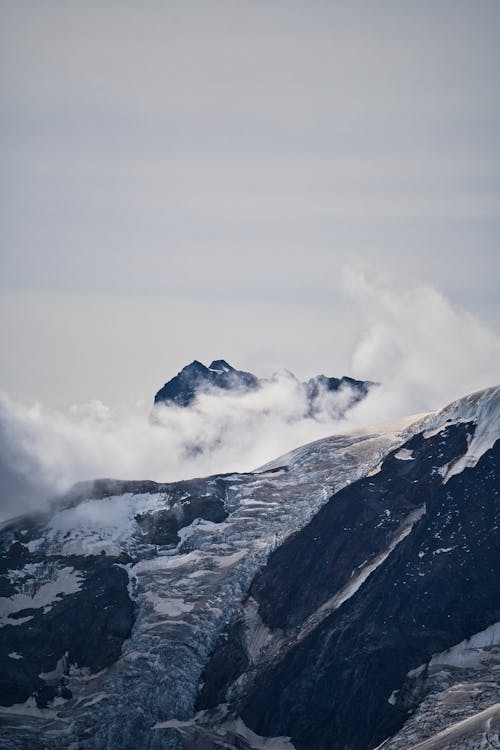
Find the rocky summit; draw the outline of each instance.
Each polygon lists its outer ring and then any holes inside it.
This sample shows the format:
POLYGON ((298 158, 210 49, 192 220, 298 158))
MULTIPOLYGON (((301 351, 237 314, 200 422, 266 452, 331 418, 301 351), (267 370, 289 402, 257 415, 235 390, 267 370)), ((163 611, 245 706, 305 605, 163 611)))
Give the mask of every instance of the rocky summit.
MULTIPOLYGON (((261 379, 249 372, 235 369, 224 360, 213 360, 208 367, 196 360, 186 366, 157 392, 154 399, 155 405, 174 405, 182 407, 190 407, 200 394, 208 392, 214 394, 226 391, 243 394, 257 390, 272 382, 273 379, 261 379)), ((375 383, 368 381, 361 381, 345 376, 339 378, 320 375, 301 383, 293 374, 287 373, 288 377, 294 380, 308 407, 308 415, 313 416, 319 411, 322 394, 342 393, 345 397, 339 407, 341 411, 345 411, 367 395, 369 390, 375 383)))
POLYGON ((173 378, 166 383, 156 394, 154 400, 155 404, 174 404, 184 407, 189 406, 196 398, 198 394, 209 389, 250 391, 258 388, 259 382, 257 377, 248 372, 237 370, 223 360, 215 360, 207 367, 195 359, 191 364, 187 365, 173 378))
MULTIPOLYGON (((0 531, 0 747, 6 750, 365 750, 469 750, 500 746, 500 387, 469 395, 432 414, 323 439, 299 448, 251 473, 222 475, 168 484, 103 480, 81 484, 36 515, 10 520, 0 531)), ((169 395, 183 405, 186 369, 219 383, 241 375, 220 359, 207 368, 195 362, 180 373, 169 395)), ((243 387, 259 388, 251 375, 243 387)))

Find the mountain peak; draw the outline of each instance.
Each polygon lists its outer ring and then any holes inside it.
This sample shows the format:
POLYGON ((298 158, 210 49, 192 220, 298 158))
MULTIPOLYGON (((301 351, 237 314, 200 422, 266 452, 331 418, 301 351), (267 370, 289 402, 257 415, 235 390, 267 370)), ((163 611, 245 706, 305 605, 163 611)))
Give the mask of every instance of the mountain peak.
MULTIPOLYGON (((208 368, 201 361, 195 360, 185 367, 174 377, 166 383, 155 395, 155 404, 163 403, 186 407, 192 404, 198 395, 209 390, 218 389, 222 391, 235 390, 243 393, 257 389, 272 381, 260 379, 251 373, 236 369, 223 359, 212 360, 208 368)), ((314 416, 317 410, 321 394, 325 391, 334 392, 347 385, 352 391, 352 396, 346 408, 367 395, 369 389, 374 383, 355 380, 348 377, 337 378, 319 375, 302 384, 291 372, 283 371, 289 378, 293 378, 299 387, 303 388, 310 407, 310 416, 314 416)))
POLYGON ((218 372, 228 372, 236 370, 223 359, 218 359, 220 360, 215 360, 210 364, 208 369, 218 372))
POLYGON ((202 372, 206 370, 207 369, 205 365, 199 361, 194 359, 191 363, 182 368, 181 372, 185 372, 198 371, 202 372))
POLYGON ((173 403, 179 406, 189 406, 196 398, 198 394, 208 389, 213 388, 224 390, 229 390, 234 388, 244 391, 253 390, 259 386, 259 379, 251 373, 237 370, 222 359, 212 361, 209 367, 196 360, 185 367, 173 378, 164 385, 157 393, 155 397, 155 403, 173 403))

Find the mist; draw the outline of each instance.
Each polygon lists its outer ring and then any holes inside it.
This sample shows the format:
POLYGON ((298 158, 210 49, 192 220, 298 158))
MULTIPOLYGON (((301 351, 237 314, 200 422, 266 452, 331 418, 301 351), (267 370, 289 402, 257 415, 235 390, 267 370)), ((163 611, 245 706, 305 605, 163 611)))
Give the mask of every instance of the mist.
MULTIPOLYGON (((453 399, 500 381, 500 339, 482 322, 463 309, 455 306, 429 284, 402 288, 391 279, 369 277, 348 268, 342 280, 365 324, 361 336, 353 347, 350 376, 378 382, 366 398, 342 415, 352 395, 348 387, 334 393, 323 392, 318 411, 311 417, 302 383, 285 370, 271 376, 260 390, 249 392, 208 391, 201 393, 191 407, 159 406, 152 411, 152 401, 133 406, 109 407, 99 401, 74 405, 64 411, 37 404, 25 405, 2 394, 0 398, 0 491, 2 520, 41 507, 46 500, 68 489, 76 481, 104 477, 168 482, 216 473, 252 470, 298 446, 336 432, 353 430, 381 421, 440 408, 453 399)), ((334 343, 325 341, 325 348, 331 348, 334 361, 334 343)))

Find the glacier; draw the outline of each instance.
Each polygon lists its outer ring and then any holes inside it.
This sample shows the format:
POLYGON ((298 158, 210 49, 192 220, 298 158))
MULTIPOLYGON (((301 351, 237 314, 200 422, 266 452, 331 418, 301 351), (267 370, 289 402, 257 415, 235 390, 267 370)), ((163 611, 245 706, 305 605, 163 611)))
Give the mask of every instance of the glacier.
MULTIPOLYGON (((85 567, 78 567, 83 559, 106 558, 127 575, 127 591, 134 607, 134 621, 129 636, 123 640, 119 658, 98 672, 71 660, 67 654, 58 657, 39 677, 49 685, 63 675, 66 698, 52 697, 45 706, 38 705, 30 695, 21 703, 0 706, 1 748, 68 748, 72 750, 110 750, 142 747, 146 750, 181 750, 186 727, 205 724, 221 747, 293 749, 290 737, 264 737, 251 730, 240 717, 225 716, 221 706, 217 730, 212 716, 195 710, 205 667, 220 635, 240 613, 256 573, 263 568, 271 553, 310 521, 331 496, 360 478, 375 475, 391 450, 400 461, 411 462, 412 454, 402 446, 415 434, 438 435, 447 425, 472 422, 476 428, 465 455, 450 466, 441 466, 443 483, 467 468, 473 467, 500 436, 500 388, 492 388, 459 400, 437 412, 318 440, 280 457, 250 473, 220 475, 199 480, 142 488, 118 481, 96 496, 91 482, 76 496, 56 504, 38 520, 17 519, 4 524, 0 537, 5 554, 17 543, 25 549, 27 562, 8 573, 15 592, 0 598, 0 623, 20 631, 37 612, 41 618, 54 601, 69 602, 87 576, 85 567), (213 520, 200 516, 182 525, 183 512, 194 496, 208 504, 222 498, 225 518, 213 520), (151 528, 157 532, 167 513, 181 518, 175 542, 152 543, 151 528), (12 620, 12 612, 29 615, 12 620)), ((305 636, 328 614, 356 592, 405 537, 425 511, 423 507, 407 519, 382 555, 353 575, 352 581, 309 619, 301 636, 305 636)), ((259 618, 251 598, 244 606, 248 644, 257 662, 282 647, 259 618)), ((10 660, 22 665, 22 646, 10 651, 10 660)))

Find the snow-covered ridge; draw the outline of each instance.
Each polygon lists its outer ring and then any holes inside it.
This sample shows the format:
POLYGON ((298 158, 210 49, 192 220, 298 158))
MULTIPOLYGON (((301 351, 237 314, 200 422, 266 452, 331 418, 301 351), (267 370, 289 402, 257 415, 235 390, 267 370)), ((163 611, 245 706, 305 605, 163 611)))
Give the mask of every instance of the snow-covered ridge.
POLYGON ((475 432, 465 455, 453 464, 448 470, 444 478, 445 483, 453 476, 468 468, 474 467, 484 453, 490 449, 500 437, 500 385, 482 390, 458 399, 437 412, 433 412, 414 422, 407 430, 408 435, 423 431, 426 437, 431 437, 445 428, 447 424, 455 423, 474 422, 476 426, 475 432))
MULTIPOLYGON (((130 555, 118 563, 129 575, 129 591, 135 602, 137 617, 130 639, 124 643, 121 659, 113 668, 91 676, 71 664, 66 679, 73 698, 50 708, 64 723, 74 720, 99 727, 90 748, 107 747, 110 734, 125 741, 135 722, 145 728, 156 726, 157 746, 169 747, 175 722, 191 722, 199 681, 218 634, 237 615, 256 572, 265 564, 270 553, 287 537, 304 526, 333 493, 360 478, 378 472, 391 451, 404 467, 410 467, 413 456, 401 446, 413 435, 424 431, 425 436, 437 435, 452 422, 476 422, 476 430, 460 469, 474 465, 500 435, 500 386, 458 400, 441 411, 318 440, 271 461, 255 473, 196 480, 197 498, 224 497, 225 519, 218 522, 196 519, 180 527, 178 544, 148 543, 141 516, 154 520, 173 508, 180 510, 192 491, 187 486, 185 498, 166 486, 159 491, 118 492, 97 498, 90 492, 69 507, 54 508, 51 516, 26 545, 32 554, 57 556, 130 555), (125 718, 118 708, 123 705, 133 707, 125 718)), ((46 606, 80 589, 79 575, 64 558, 49 590, 40 586, 20 608, 16 597, 27 595, 19 587, 11 599, 17 610, 46 606)), ((406 534, 411 534, 419 513, 404 526, 384 553, 310 621, 311 627, 366 582, 406 534)), ((269 635, 258 620, 249 631, 257 657, 269 635)), ((22 650, 16 645, 9 660, 22 664, 22 650)), ((29 563, 12 579, 14 584, 30 573, 29 563)), ((457 472, 458 461, 447 471, 457 472)))

